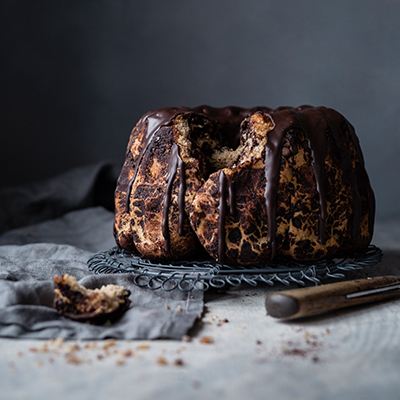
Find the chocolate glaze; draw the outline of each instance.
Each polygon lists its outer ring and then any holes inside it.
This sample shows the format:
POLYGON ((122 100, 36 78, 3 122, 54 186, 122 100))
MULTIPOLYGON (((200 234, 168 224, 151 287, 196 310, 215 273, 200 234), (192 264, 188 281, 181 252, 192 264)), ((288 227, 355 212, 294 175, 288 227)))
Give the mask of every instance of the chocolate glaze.
POLYGON ((185 208, 185 202, 186 182, 185 169, 185 165, 181 158, 180 158, 178 154, 178 167, 180 171, 179 196, 178 194, 179 222, 179 230, 178 232, 180 236, 184 235, 185 208))
POLYGON ((311 108, 304 106, 295 110, 288 108, 281 108, 274 113, 270 113, 269 116, 274 123, 274 127, 271 131, 267 133, 268 138, 265 149, 265 177, 266 181, 265 194, 268 224, 268 243, 271 250, 271 260, 276 255, 276 243, 275 239, 276 231, 276 200, 280 174, 280 167, 283 143, 286 134, 289 130, 302 129, 306 135, 311 152, 313 168, 317 191, 319 195, 320 210, 319 221, 319 241, 325 245, 325 235, 326 203, 324 185, 324 163, 326 155, 326 142, 325 138, 326 120, 319 113, 315 114, 311 108))
POLYGON ((219 214, 218 229, 218 256, 221 266, 224 262, 225 248, 225 228, 226 206, 226 177, 222 169, 219 175, 219 201, 218 210, 219 214))
POLYGON ((229 196, 228 199, 229 203, 229 207, 230 215, 235 216, 236 212, 236 188, 235 181, 234 181, 230 179, 228 183, 228 192, 229 196))
MULTIPOLYGON (((341 125, 345 120, 343 116, 333 110, 322 107, 301 106, 295 109, 283 107, 269 113, 275 126, 268 134, 265 157, 265 171, 266 183, 265 194, 268 223, 268 240, 271 250, 271 260, 276 252, 275 236, 276 232, 276 197, 279 180, 280 162, 283 142, 285 135, 289 130, 298 129, 305 133, 311 153, 313 170, 320 204, 319 219, 319 242, 325 245, 325 229, 327 213, 324 183, 324 165, 327 151, 326 132, 329 130, 335 138, 335 142, 341 154, 341 166, 344 173, 345 182, 349 184, 351 188, 353 201, 353 218, 352 241, 356 241, 359 233, 361 218, 361 198, 358 191, 355 174, 351 164, 351 158, 346 143, 346 138, 341 129, 341 125)), ((360 148, 356 151, 360 154, 360 148)))
POLYGON ((132 187, 135 180, 141 163, 144 155, 148 147, 152 141, 156 133, 161 127, 165 126, 170 125, 172 119, 179 114, 186 111, 190 111, 190 109, 181 107, 182 108, 174 108, 164 108, 150 112, 144 115, 142 119, 143 123, 148 124, 143 138, 143 146, 141 150, 137 161, 133 164, 134 171, 133 175, 128 184, 126 199, 126 212, 129 212, 129 208, 130 198, 132 187))
POLYGON ((185 202, 184 202, 186 186, 184 164, 179 155, 179 148, 175 143, 172 147, 168 165, 167 184, 164 200, 162 231, 165 242, 165 251, 170 252, 170 239, 168 217, 170 203, 173 183, 178 167, 180 171, 178 200, 179 218, 179 235, 183 236, 185 212, 185 202))
POLYGON ((168 219, 168 215, 172 189, 173 180, 175 176, 177 167, 177 161, 176 154, 178 149, 176 145, 172 146, 170 161, 168 165, 168 172, 166 180, 167 184, 165 193, 163 210, 162 231, 163 235, 165 239, 165 251, 168 252, 170 251, 169 228, 168 219), (171 163, 171 158, 173 160, 171 163))
POLYGON ((275 125, 273 129, 268 134, 268 138, 265 149, 265 163, 264 170, 266 182, 264 195, 266 203, 268 226, 268 236, 267 240, 271 250, 271 259, 275 256, 276 248, 275 236, 276 230, 276 201, 277 189, 279 181, 279 177, 281 154, 285 130, 291 125, 288 124, 284 125, 286 118, 278 119, 278 127, 276 126, 276 122, 271 118, 275 125))
MULTIPOLYGON (((353 200, 353 222, 352 237, 354 242, 357 238, 360 229, 361 215, 361 198, 359 194, 350 155, 347 149, 346 138, 340 126, 345 122, 361 163, 364 167, 364 163, 358 140, 351 125, 336 111, 323 107, 316 108, 306 105, 297 108, 285 107, 280 107, 274 110, 265 107, 242 108, 233 106, 217 108, 204 105, 194 108, 183 107, 163 108, 147 113, 142 120, 147 127, 142 143, 140 153, 134 165, 134 173, 128 184, 126 198, 126 211, 129 212, 129 206, 131 191, 144 155, 159 130, 165 126, 170 126, 173 119, 180 114, 192 113, 199 113, 205 115, 217 126, 222 136, 224 144, 236 149, 240 142, 240 125, 244 119, 259 111, 268 115, 275 126, 268 133, 268 138, 265 148, 265 196, 268 224, 268 241, 271 252, 271 259, 276 255, 276 203, 283 143, 286 133, 291 130, 302 130, 306 136, 312 159, 312 164, 319 200, 320 209, 319 214, 319 240, 321 244, 325 244, 325 228, 327 212, 324 183, 324 165, 327 151, 326 132, 330 131, 342 156, 341 161, 343 171, 344 180, 351 188, 353 200)), ((180 170, 180 180, 178 200, 179 206, 179 234, 183 235, 185 212, 184 204, 186 185, 184 164, 179 155, 178 147, 175 143, 172 147, 168 166, 167 185, 164 201, 163 222, 162 230, 165 241, 165 250, 170 251, 168 220, 168 212, 171 199, 172 185, 178 166, 180 170)), ((226 193, 227 179, 222 170, 219 176, 219 198, 218 247, 219 261, 223 264, 225 249, 225 238, 224 231, 226 211, 226 193)), ((235 198, 235 184, 229 179, 228 187, 229 214, 234 215, 236 211, 235 198)), ((374 216, 374 203, 372 198, 370 213, 370 230, 371 236, 374 216)))
POLYGON ((226 208, 227 198, 226 193, 227 183, 228 185, 228 201, 229 211, 230 215, 235 216, 236 210, 236 201, 235 182, 229 178, 229 181, 223 171, 221 169, 219 176, 218 191, 219 189, 219 201, 218 210, 219 214, 218 227, 218 258, 220 263, 223 264, 225 256, 225 230, 226 208))
MULTIPOLYGON (((142 122, 147 125, 143 139, 141 149, 138 157, 133 166, 134 170, 133 175, 129 182, 127 187, 125 207, 126 212, 129 213, 131 191, 144 155, 157 133, 162 127, 171 125, 173 119, 181 114, 193 112, 204 114, 216 124, 224 138, 224 143, 233 148, 238 147, 240 140, 240 123, 247 117, 256 111, 261 110, 269 110, 269 108, 263 107, 257 107, 246 109, 231 106, 220 108, 216 108, 204 105, 195 108, 181 107, 173 107, 163 108, 149 112, 143 116, 142 122)), ((186 183, 184 175, 184 164, 180 158, 173 155, 171 157, 173 168, 169 173, 173 171, 168 180, 167 190, 164 203, 163 220, 163 233, 165 240, 165 249, 169 252, 169 241, 168 222, 167 218, 172 187, 172 181, 176 171, 176 167, 175 163, 178 158, 181 172, 179 204, 179 234, 183 235, 184 220, 185 216, 184 211, 184 200, 186 183)))
MULTIPOLYGON (((347 143, 345 135, 342 127, 344 123, 348 130, 348 123, 340 114, 333 110, 323 107, 318 107, 317 109, 327 120, 330 130, 335 138, 335 142, 341 155, 341 165, 343 173, 343 179, 350 187, 352 192, 353 212, 352 240, 352 244, 355 243, 359 234, 362 212, 362 201, 357 186, 356 178, 353 169, 351 157, 346 144, 347 143)), ((355 145, 358 158, 363 164, 363 157, 360 148, 355 145)), ((352 137, 354 146, 355 132, 352 137)))
MULTIPOLYGON (((129 212, 130 197, 133 184, 135 180, 144 155, 148 147, 154 138, 156 134, 162 127, 171 125, 172 120, 179 115, 192 112, 206 115, 211 120, 216 123, 217 127, 223 136, 223 144, 233 148, 239 147, 240 139, 240 125, 243 120, 257 111, 269 111, 270 109, 266 107, 243 108, 232 106, 217 108, 204 105, 195 108, 181 107, 171 107, 161 108, 157 110, 148 112, 143 116, 142 121, 147 127, 142 141, 143 145, 141 148, 139 156, 137 160, 133 165, 134 171, 133 175, 128 184, 125 205, 126 212, 129 212)), ((129 148, 132 146, 129 143, 129 148)))
POLYGON ((309 147, 311 151, 312 161, 312 165, 316 182, 317 191, 319 196, 320 211, 319 220, 319 240, 321 244, 325 244, 325 231, 327 211, 324 182, 324 166, 326 155, 326 132, 328 127, 326 118, 320 113, 315 113, 312 108, 307 107, 303 112, 304 117, 305 115, 304 127, 308 140, 309 147))
MULTIPOLYGON (((359 140, 352 125, 339 113, 335 110, 324 107, 318 107, 317 109, 324 113, 336 126, 340 126, 341 129, 331 129, 335 136, 336 143, 342 156, 342 168, 344 173, 343 177, 346 183, 350 185, 352 191, 353 205, 353 213, 352 242, 355 243, 359 234, 362 214, 362 204, 361 197, 358 190, 356 177, 353 170, 352 161, 346 145, 347 141, 345 132, 348 134, 357 154, 358 161, 363 170, 365 167, 364 160, 360 145, 359 140)), ((375 196, 369 184, 368 176, 365 177, 368 183, 369 208, 368 213, 369 220, 368 223, 370 237, 372 237, 374 224, 375 210, 375 196)))

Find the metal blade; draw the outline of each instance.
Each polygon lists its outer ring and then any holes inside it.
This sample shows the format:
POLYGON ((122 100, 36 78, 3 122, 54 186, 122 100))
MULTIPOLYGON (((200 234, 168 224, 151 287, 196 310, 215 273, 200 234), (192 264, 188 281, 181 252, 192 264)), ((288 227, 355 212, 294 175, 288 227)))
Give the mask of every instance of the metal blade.
POLYGON ((382 293, 393 291, 399 289, 400 289, 400 284, 394 284, 396 285, 391 285, 378 288, 371 289, 353 293, 346 295, 346 298, 350 299, 355 298, 372 295, 382 293))

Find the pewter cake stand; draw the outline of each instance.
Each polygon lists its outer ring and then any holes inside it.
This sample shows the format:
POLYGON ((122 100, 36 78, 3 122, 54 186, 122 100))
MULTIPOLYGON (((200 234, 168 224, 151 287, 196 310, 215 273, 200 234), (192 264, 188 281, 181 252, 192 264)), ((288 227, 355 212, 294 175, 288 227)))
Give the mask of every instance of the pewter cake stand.
POLYGON ((261 283, 273 286, 276 282, 289 286, 293 284, 304 286, 308 283, 319 284, 326 279, 343 279, 346 272, 366 269, 379 263, 382 258, 382 251, 377 247, 371 244, 367 249, 349 256, 338 257, 313 263, 301 263, 280 259, 264 265, 246 266, 246 267, 222 265, 213 260, 195 260, 163 263, 151 261, 115 247, 94 254, 88 261, 89 270, 95 274, 130 273, 134 275, 134 282, 137 286, 154 290, 161 289, 167 291, 171 291, 177 288, 189 292, 193 290, 207 291, 210 287, 219 289, 227 286, 238 287, 244 283, 254 286, 261 283))

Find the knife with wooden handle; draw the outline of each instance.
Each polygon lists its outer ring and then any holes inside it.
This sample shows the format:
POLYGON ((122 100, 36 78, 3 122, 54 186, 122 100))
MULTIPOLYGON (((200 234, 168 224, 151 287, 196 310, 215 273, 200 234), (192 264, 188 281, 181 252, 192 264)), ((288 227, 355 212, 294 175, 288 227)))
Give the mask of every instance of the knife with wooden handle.
POLYGON ((266 304, 267 313, 272 317, 284 319, 293 319, 322 313, 341 308, 388 299, 400 295, 400 278, 395 276, 384 276, 378 277, 339 282, 317 286, 270 293, 267 295, 266 304))

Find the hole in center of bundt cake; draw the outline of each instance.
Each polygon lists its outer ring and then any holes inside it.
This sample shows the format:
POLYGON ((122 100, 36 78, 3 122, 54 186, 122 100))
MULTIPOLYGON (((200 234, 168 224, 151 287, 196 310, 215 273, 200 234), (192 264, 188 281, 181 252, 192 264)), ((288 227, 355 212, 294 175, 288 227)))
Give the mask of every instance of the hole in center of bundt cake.
POLYGON ((266 133, 273 128, 273 124, 269 116, 261 112, 257 112, 250 117, 245 119, 239 128, 237 127, 238 132, 226 131, 220 129, 211 121, 205 116, 192 113, 180 115, 174 120, 174 125, 178 132, 177 140, 180 150, 180 156, 185 164, 190 165, 198 162, 198 167, 203 178, 207 179, 209 175, 224 168, 230 168, 235 166, 236 164, 250 162, 255 159, 261 159, 265 149, 266 133), (234 135, 239 136, 240 140, 237 148, 231 148, 222 144, 228 142, 232 143, 232 140, 227 140, 227 137, 234 135))
POLYGON ((242 145, 234 149, 222 145, 224 133, 217 130, 216 126, 207 118, 201 115, 185 114, 177 117, 174 124, 178 131, 177 142, 180 149, 180 156, 185 164, 192 165, 198 162, 198 166, 203 178, 208 178, 209 175, 223 168, 229 168, 233 166, 238 159, 242 149, 242 145))

